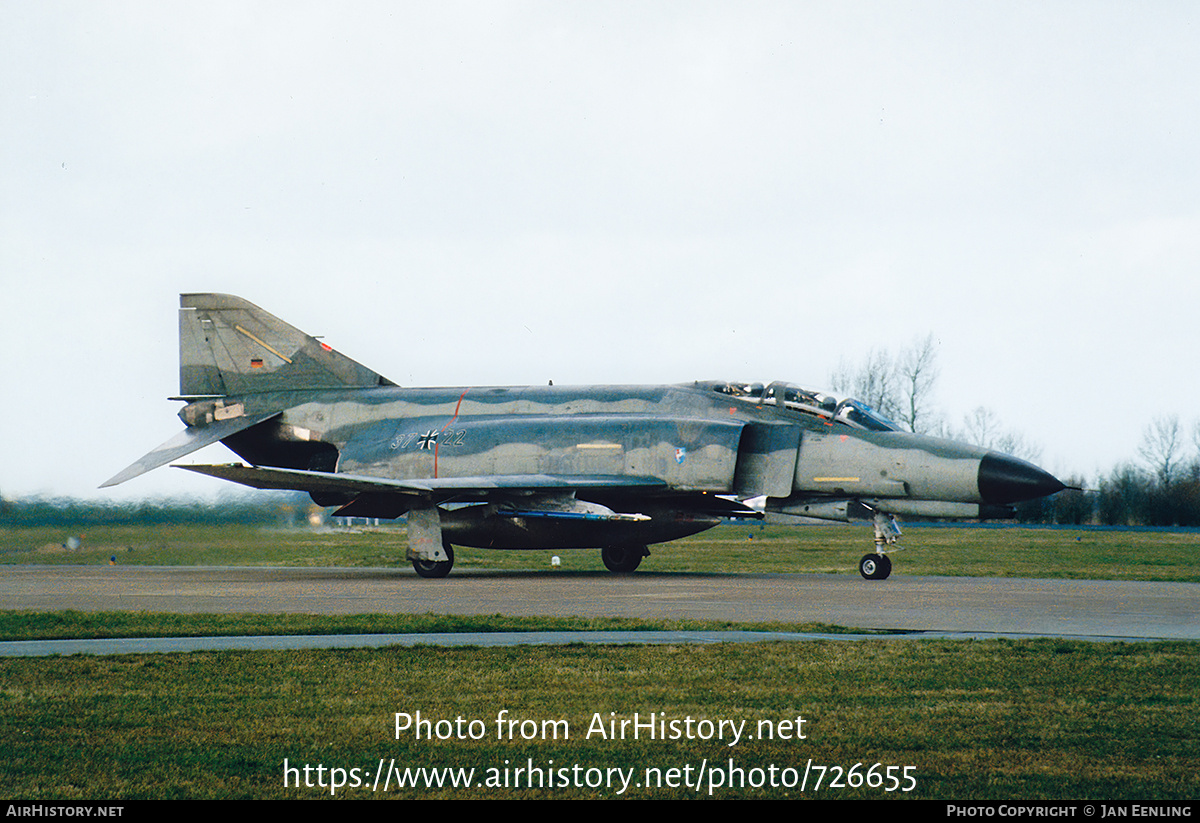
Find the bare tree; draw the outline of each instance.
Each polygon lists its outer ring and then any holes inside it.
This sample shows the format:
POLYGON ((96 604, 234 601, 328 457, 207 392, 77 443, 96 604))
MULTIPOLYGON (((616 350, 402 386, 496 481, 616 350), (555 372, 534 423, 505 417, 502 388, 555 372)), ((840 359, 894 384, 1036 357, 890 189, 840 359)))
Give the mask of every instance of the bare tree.
POLYGON ((936 353, 933 335, 929 334, 924 338, 916 341, 900 355, 896 363, 896 367, 903 397, 899 410, 899 420, 915 433, 927 433, 931 428, 930 396, 939 374, 936 362, 936 353))
POLYGON ((992 447, 1001 452, 1034 463, 1040 460, 1042 453, 1042 447, 1026 438, 1018 432, 1011 430, 1005 430, 996 439, 992 447))
POLYGON ((895 358, 885 349, 872 349, 860 365, 852 365, 843 359, 830 378, 830 387, 834 392, 863 401, 885 416, 894 419, 916 433, 929 433, 937 428, 937 416, 931 409, 931 395, 939 373, 936 363, 936 347, 933 335, 929 334, 915 341, 895 358))
POLYGON ((995 413, 990 408, 979 406, 971 414, 964 416, 964 430, 957 437, 985 448, 992 449, 1029 461, 1035 461, 1041 456, 1041 448, 1013 430, 1003 429, 995 413))
POLYGON ((1139 453, 1158 478, 1163 487, 1170 487, 1181 461, 1182 439, 1181 425, 1178 415, 1163 415, 1155 418, 1144 431, 1139 453))
POLYGON ((964 416, 964 430, 962 434, 963 439, 985 448, 991 448, 999 430, 999 424, 995 414, 991 409, 979 405, 972 413, 964 416))
POLYGON ((842 359, 838 368, 830 377, 830 387, 834 392, 860 400, 887 417, 895 417, 901 406, 897 400, 898 370, 896 363, 887 351, 872 349, 863 363, 855 368, 842 359))

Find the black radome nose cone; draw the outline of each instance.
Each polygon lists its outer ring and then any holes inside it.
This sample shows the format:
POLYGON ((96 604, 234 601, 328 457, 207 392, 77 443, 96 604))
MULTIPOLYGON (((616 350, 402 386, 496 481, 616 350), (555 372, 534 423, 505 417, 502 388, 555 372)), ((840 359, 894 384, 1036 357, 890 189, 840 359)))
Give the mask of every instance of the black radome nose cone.
POLYGON ((1064 489, 1065 485, 1051 474, 1025 461, 997 452, 990 452, 982 458, 978 474, 978 483, 981 499, 986 503, 1005 504, 1040 498, 1064 489))

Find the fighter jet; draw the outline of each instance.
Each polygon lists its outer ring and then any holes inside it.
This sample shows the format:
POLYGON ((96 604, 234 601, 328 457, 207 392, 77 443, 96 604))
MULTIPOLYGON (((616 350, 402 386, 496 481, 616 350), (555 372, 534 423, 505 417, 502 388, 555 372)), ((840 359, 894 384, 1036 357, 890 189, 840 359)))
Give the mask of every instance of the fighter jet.
POLYGON ((777 381, 769 385, 709 380, 675 385, 406 388, 387 379, 240 297, 222 294, 182 294, 180 314, 180 391, 182 431, 103 484, 116 485, 218 441, 242 458, 243 463, 178 467, 260 489, 299 490, 345 517, 407 518, 408 556, 419 576, 438 579, 451 572, 455 545, 496 549, 600 549, 603 562, 613 572, 633 572, 649 553, 647 546, 689 536, 735 518, 871 520, 875 527, 875 546, 858 564, 865 579, 887 579, 899 530, 897 516, 972 518, 1011 514, 1010 504, 1051 494, 1065 487, 1055 476, 1017 458, 968 444, 908 433, 864 404, 777 381))

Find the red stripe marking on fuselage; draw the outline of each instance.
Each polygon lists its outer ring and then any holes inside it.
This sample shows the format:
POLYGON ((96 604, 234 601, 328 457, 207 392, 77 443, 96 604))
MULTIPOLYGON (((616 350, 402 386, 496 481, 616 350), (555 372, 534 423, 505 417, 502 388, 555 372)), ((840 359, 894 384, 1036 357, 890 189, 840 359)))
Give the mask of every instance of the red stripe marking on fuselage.
POLYGON ((458 416, 462 401, 469 389, 464 389, 457 402, 455 411, 452 417, 438 433, 438 438, 435 442, 434 449, 434 478, 438 478, 438 463, 439 451, 441 440, 441 435, 454 424, 458 416))

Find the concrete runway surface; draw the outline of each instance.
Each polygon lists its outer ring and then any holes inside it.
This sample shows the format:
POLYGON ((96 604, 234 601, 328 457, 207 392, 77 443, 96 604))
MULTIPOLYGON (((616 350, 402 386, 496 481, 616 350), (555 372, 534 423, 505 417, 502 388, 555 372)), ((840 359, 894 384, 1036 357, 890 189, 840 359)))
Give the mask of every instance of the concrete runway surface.
POLYGON ((9 566, 0 571, 0 607, 7 609, 111 611, 140 610, 185 613, 415 613, 692 618, 705 620, 819 622, 862 628, 981 635, 1081 637, 1116 639, 1200 639, 1200 584, 1187 583, 895 576, 885 581, 864 581, 856 575, 653 573, 457 571, 441 581, 421 579, 408 569, 88 566, 9 566))

